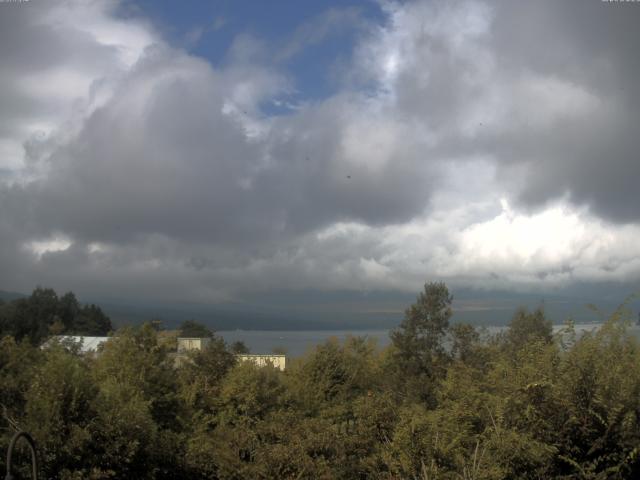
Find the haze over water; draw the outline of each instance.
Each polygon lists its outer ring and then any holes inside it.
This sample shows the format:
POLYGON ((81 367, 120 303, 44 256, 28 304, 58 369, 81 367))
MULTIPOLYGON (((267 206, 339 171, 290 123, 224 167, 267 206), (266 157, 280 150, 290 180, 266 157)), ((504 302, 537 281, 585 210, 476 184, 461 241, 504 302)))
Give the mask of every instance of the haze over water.
MULTIPOLYGON (((250 331, 239 330, 215 332, 222 337, 228 344, 237 341, 243 341, 253 354, 266 354, 273 353, 274 349, 283 349, 288 356, 296 357, 304 354, 318 345, 334 337, 342 342, 350 336, 356 336, 374 339, 379 347, 387 347, 390 343, 389 334, 391 330, 377 329, 370 330, 350 330, 280 331, 254 330, 250 331)), ((575 330, 578 336, 586 332, 594 330, 600 327, 601 323, 575 324, 575 330)), ((494 335, 507 327, 501 327, 491 326, 478 328, 485 335, 494 335)), ((634 325, 629 328, 636 336, 640 336, 640 327, 634 325)), ((554 333, 559 332, 565 325, 554 325, 554 333)))

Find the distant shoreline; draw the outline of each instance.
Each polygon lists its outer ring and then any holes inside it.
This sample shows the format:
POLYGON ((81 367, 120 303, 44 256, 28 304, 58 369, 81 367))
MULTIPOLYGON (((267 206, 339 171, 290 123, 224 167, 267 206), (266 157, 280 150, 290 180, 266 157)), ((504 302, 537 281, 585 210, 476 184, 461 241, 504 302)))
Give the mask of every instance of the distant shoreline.
MULTIPOLYGON (((389 334, 392 329, 329 329, 307 330, 250 330, 240 329, 215 331, 220 336, 228 343, 242 341, 250 349, 251 353, 262 354, 272 353, 274 349, 283 350, 289 355, 294 357, 303 355, 316 346, 333 337, 343 342, 349 336, 366 337, 373 340, 378 347, 384 347, 390 344, 389 334)), ((600 322, 583 322, 574 324, 577 333, 582 333, 599 328, 604 323, 600 322)), ((484 330, 491 335, 499 332, 507 327, 505 324, 496 326, 477 326, 480 331, 484 330)), ((561 330, 566 324, 553 324, 554 333, 561 330)), ((634 323, 629 327, 634 330, 639 329, 634 323)))

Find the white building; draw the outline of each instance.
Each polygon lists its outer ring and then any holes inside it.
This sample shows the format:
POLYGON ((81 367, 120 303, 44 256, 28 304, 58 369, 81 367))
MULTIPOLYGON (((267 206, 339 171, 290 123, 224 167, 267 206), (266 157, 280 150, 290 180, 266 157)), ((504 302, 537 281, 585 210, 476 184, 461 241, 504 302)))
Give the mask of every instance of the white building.
MULTIPOLYGON (((176 365, 179 366, 184 362, 185 354, 190 351, 201 351, 208 345, 211 339, 206 337, 202 338, 192 337, 177 337, 177 348, 176 365)), ((238 354, 236 356, 237 360, 242 362, 247 361, 251 362, 260 367, 268 365, 272 365, 279 370, 284 371, 286 367, 286 355, 264 355, 238 354)))
POLYGON ((242 362, 246 361, 253 362, 256 366, 262 367, 268 365, 272 365, 279 370, 284 371, 286 367, 286 355, 261 355, 241 354, 236 356, 237 360, 242 362))
POLYGON ((203 350, 210 343, 210 338, 202 337, 204 338, 188 337, 177 337, 177 349, 178 353, 183 353, 188 351, 197 350, 203 350))

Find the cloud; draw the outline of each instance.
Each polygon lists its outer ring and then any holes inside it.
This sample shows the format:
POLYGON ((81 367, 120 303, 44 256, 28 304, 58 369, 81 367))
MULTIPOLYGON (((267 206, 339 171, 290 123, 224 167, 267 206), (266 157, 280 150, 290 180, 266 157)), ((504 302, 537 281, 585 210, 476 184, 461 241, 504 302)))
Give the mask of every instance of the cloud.
POLYGON ((41 144, 61 126, 72 128, 72 119, 79 109, 89 110, 101 100, 101 84, 97 80, 105 82, 124 73, 154 40, 153 31, 145 24, 114 18, 117 3, 108 1, 97 1, 90 4, 75 2, 34 2, 17 5, 11 4, 2 5, 0 20, 0 56, 2 63, 0 101, 4 108, 0 120, 0 166, 15 173, 24 165, 23 142, 41 144))
POLYGON ((295 30, 286 43, 278 52, 276 56, 276 61, 286 61, 299 54, 306 48, 319 45, 330 36, 338 35, 342 32, 350 30, 362 24, 361 12, 358 8, 352 7, 345 8, 330 8, 321 14, 303 23, 295 30))
MULTIPOLYGON (((459 286, 551 289, 580 282, 636 282, 640 277, 640 253, 634 242, 638 232, 635 149, 638 92, 633 87, 634 61, 632 22, 612 6, 595 7, 571 2, 526 5, 519 9, 503 2, 383 2, 386 21, 359 36, 339 91, 326 99, 303 103, 287 115, 271 116, 264 106, 297 90, 295 73, 267 55, 274 45, 239 31, 223 66, 215 68, 207 61, 167 44, 143 18, 119 15, 118 2, 100 2, 30 3, 0 16, 0 57, 7 62, 0 76, 7 88, 1 92, 0 147, 4 153, 0 181, 0 263, 7 288, 27 290, 37 283, 114 296, 141 296, 214 301, 239 297, 243 292, 276 289, 418 289, 425 280, 439 278, 459 286)), ((332 10, 294 32, 283 56, 304 55, 306 45, 320 45, 334 28, 346 28, 358 18, 355 10, 346 18, 332 10)))

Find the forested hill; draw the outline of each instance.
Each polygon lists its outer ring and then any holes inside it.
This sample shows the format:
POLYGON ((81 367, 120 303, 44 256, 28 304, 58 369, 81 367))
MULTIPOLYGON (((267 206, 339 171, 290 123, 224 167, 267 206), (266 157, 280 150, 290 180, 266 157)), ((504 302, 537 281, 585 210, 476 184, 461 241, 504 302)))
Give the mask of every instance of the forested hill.
POLYGON ((27 296, 21 293, 1 290, 0 291, 0 301, 9 301, 17 299, 26 297, 27 296))
POLYGON ((67 334, 76 335, 107 335, 113 328, 110 318, 105 314, 99 306, 92 304, 85 305, 80 303, 71 291, 60 296, 52 289, 37 287, 30 296, 9 296, 8 300, 0 299, 0 336, 10 335, 17 340, 27 339, 34 344, 38 344, 51 335, 67 334))

